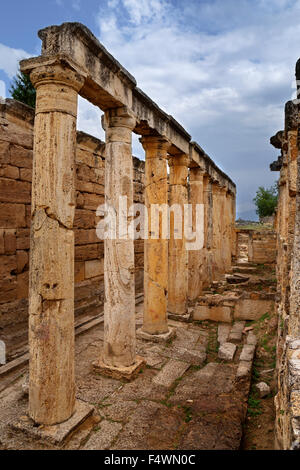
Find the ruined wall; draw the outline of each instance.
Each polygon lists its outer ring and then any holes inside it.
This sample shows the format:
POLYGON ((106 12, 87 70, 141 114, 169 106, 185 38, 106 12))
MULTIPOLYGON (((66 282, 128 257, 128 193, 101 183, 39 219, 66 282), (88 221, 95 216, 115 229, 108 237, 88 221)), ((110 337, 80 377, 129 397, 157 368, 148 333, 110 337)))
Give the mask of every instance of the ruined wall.
POLYGON ((277 250, 277 236, 275 232, 267 230, 259 230, 239 229, 235 229, 237 234, 236 243, 237 243, 236 252, 238 257, 243 255, 242 251, 246 252, 244 254, 248 262, 259 264, 271 264, 276 262, 277 250))
POLYGON ((277 298, 276 307, 278 315, 277 371, 278 377, 278 392, 275 398, 276 412, 276 446, 281 449, 300 449, 300 330, 299 326, 300 312, 299 308, 300 302, 299 284, 300 272, 300 219, 299 192, 300 188, 299 179, 299 144, 298 140, 299 116, 298 106, 292 102, 287 102, 285 109, 285 126, 284 131, 280 131, 271 138, 271 144, 282 152, 277 161, 271 164, 271 171, 280 171, 279 186, 279 199, 275 222, 277 237, 277 298))
MULTIPOLYGON (((27 338, 26 330, 28 310, 28 266, 30 242, 32 159, 34 110, 14 100, 6 100, 5 104, 0 104, 0 326, 1 338, 6 342, 9 351, 11 339, 19 337, 20 343, 27 338)), ((98 314, 103 302, 104 291, 103 276, 103 243, 97 237, 95 228, 100 218, 96 217, 96 208, 104 202, 104 143, 98 139, 78 131, 77 136, 76 167, 76 207, 74 224, 75 240, 75 316, 98 314)), ((134 158, 134 182, 136 202, 143 202, 144 172, 144 162, 134 158)), ((140 292, 143 287, 143 240, 135 242, 136 291, 140 292)))

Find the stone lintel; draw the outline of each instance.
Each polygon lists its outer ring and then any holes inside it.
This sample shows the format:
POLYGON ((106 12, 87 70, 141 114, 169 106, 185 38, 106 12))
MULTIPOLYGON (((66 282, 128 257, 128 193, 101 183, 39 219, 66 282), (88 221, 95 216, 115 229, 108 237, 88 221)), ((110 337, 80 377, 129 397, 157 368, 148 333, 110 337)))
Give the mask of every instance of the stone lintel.
POLYGON ((98 373, 107 377, 113 378, 113 379, 130 381, 134 379, 138 374, 142 368, 146 363, 144 358, 136 355, 136 360, 134 364, 128 367, 115 367, 108 365, 103 362, 102 355, 99 360, 93 362, 93 366, 94 372, 98 373))
POLYGON ((151 334, 144 332, 142 328, 138 330, 137 331, 137 337, 140 339, 147 341, 151 341, 157 343, 162 343, 167 342, 173 338, 174 338, 176 332, 174 328, 169 327, 169 331, 167 333, 159 334, 151 334))
POLYGON ((226 186, 231 193, 234 194, 236 193, 236 186, 234 182, 223 172, 205 152, 200 146, 197 142, 192 141, 190 144, 190 154, 191 166, 194 167, 195 165, 198 166, 207 174, 214 180, 218 182, 222 186, 226 186))
POLYGON ((188 153, 190 136, 180 124, 171 116, 166 113, 144 93, 138 88, 135 78, 112 56, 87 27, 79 23, 64 23, 60 25, 50 26, 39 31, 39 36, 42 40, 42 56, 53 56, 59 53, 68 54, 75 62, 80 63, 86 68, 88 76, 84 86, 81 91, 82 96, 98 106, 104 111, 111 108, 125 106, 130 107, 135 114, 138 122, 145 124, 145 134, 148 128, 154 130, 159 134, 167 133, 173 145, 172 152, 178 149, 188 153))
POLYGON ((20 417, 18 421, 10 425, 15 430, 21 431, 31 437, 39 439, 43 441, 47 441, 55 445, 61 445, 71 433, 72 433, 89 417, 93 414, 94 408, 93 406, 78 400, 75 402, 75 412, 68 420, 62 423, 50 426, 38 425, 27 415, 20 417))

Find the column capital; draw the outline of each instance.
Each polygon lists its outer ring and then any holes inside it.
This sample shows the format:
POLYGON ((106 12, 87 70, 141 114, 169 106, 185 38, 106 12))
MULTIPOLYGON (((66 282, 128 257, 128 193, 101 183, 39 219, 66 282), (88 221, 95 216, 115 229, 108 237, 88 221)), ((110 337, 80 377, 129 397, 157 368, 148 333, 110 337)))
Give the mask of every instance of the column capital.
POLYGON ((110 128, 119 127, 130 129, 131 131, 135 128, 136 124, 136 118, 133 112, 126 106, 121 106, 123 107, 113 108, 107 110, 102 118, 102 126, 105 131, 110 128))
POLYGON ((171 145, 171 143, 167 137, 163 136, 156 136, 151 135, 147 136, 143 136, 140 140, 141 143, 145 151, 146 150, 160 150, 166 153, 169 149, 171 145))
POLYGON ((84 69, 65 54, 60 54, 53 57, 45 57, 41 56, 20 61, 20 70, 25 73, 30 75, 31 82, 33 83, 34 87, 38 89, 41 85, 58 84, 68 86, 77 92, 83 87, 87 74, 84 69))

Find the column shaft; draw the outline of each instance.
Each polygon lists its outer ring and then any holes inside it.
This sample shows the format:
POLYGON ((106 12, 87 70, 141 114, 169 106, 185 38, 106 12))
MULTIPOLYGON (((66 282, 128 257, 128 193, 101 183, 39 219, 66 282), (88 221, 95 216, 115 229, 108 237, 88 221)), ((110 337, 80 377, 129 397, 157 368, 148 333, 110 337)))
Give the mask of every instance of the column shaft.
POLYGON ((187 187, 188 167, 188 157, 184 155, 169 158, 169 165, 170 169, 169 180, 169 202, 170 210, 174 204, 175 210, 171 212, 170 217, 169 263, 168 296, 168 312, 177 315, 183 315, 187 313, 188 279, 188 252, 185 247, 184 228, 184 204, 188 204, 188 191, 187 187), (180 215, 181 217, 181 238, 175 238, 174 228, 176 231, 178 222, 180 223, 180 215), (175 222, 174 218, 178 219, 175 222))
POLYGON ((168 264, 168 239, 163 239, 162 221, 160 218, 158 239, 152 239, 151 225, 152 221, 151 216, 151 205, 156 204, 160 205, 163 204, 167 206, 168 202, 167 159, 167 152, 169 145, 168 140, 162 137, 154 137, 151 136, 140 139, 146 153, 145 174, 145 204, 148 210, 149 231, 147 240, 145 240, 144 269, 144 320, 142 331, 150 335, 158 335, 168 333, 167 312, 168 264))
POLYGON ((76 72, 61 65, 36 67, 31 74, 31 79, 37 89, 36 112, 34 134, 34 156, 32 190, 32 210, 30 264, 29 309, 29 347, 30 351, 29 414, 34 421, 41 424, 51 425, 65 421, 73 414, 75 403, 74 354, 74 243, 73 224, 75 205, 75 160, 76 138, 77 95, 84 82, 76 72))
MULTIPOLYGON (((189 264, 188 296, 190 300, 195 300, 202 292, 205 263, 205 248, 199 250, 188 252, 189 264)), ((199 168, 190 168, 189 179, 189 203, 193 205, 193 209, 195 210, 196 204, 204 204, 204 172, 199 168)), ((206 244, 206 233, 204 233, 204 247, 206 244)), ((204 219, 204 232, 206 232, 205 225, 205 216, 204 219)))
MULTIPOLYGON (((122 240, 122 234, 117 233, 117 239, 104 239, 104 280, 105 286, 104 325, 104 343, 103 362, 108 366, 117 368, 128 367, 134 364, 136 359, 135 307, 134 260, 134 241, 125 236, 122 240)), ((113 207, 116 214, 120 215, 119 196, 127 197, 128 209, 133 203, 133 170, 132 147, 132 131, 135 126, 135 119, 126 107, 106 111, 103 123, 106 132, 105 169, 105 199, 107 204, 113 207)))
POLYGON ((206 255, 205 270, 206 274, 203 278, 203 288, 209 287, 213 280, 213 272, 214 262, 213 255, 214 257, 213 242, 213 227, 214 223, 213 218, 213 205, 212 182, 209 176, 205 176, 203 181, 204 185, 204 196, 205 218, 205 249, 206 255))

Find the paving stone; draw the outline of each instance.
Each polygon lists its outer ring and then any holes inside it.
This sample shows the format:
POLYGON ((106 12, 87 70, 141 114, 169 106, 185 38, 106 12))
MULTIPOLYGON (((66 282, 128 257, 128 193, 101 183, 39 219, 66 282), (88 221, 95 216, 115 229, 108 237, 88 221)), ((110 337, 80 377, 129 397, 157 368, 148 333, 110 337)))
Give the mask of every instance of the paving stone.
POLYGON ((168 388, 172 385, 174 381, 183 375, 190 366, 188 363, 175 360, 170 360, 163 368, 153 380, 154 383, 168 388))
POLYGON ((122 428, 122 424, 114 422, 104 420, 99 424, 100 429, 94 432, 92 432, 90 437, 82 450, 106 450, 110 448, 113 442, 116 438, 120 432, 122 428))
POLYGON ((257 384, 256 383, 255 387, 258 391, 259 392, 260 398, 264 398, 270 394, 271 390, 269 386, 265 382, 261 382, 257 384))
POLYGON ((245 326, 245 322, 243 321, 239 321, 241 322, 235 322, 231 330, 229 337, 229 342, 239 343, 242 339, 243 331, 245 326))
POLYGON ((129 419, 131 414, 134 412, 138 405, 136 401, 129 401, 121 399, 117 396, 112 396, 114 397, 108 398, 99 405, 98 411, 103 418, 115 421, 122 422, 127 422, 129 419))
POLYGON ((240 379, 245 378, 250 376, 252 367, 252 362, 246 361, 240 361, 239 364, 236 375, 237 379, 240 379))
POLYGON ((207 356, 206 353, 206 348, 203 346, 199 347, 199 349, 188 349, 181 347, 176 347, 172 346, 174 347, 166 348, 162 353, 163 357, 173 358, 180 361, 190 363, 188 364, 200 366, 205 362, 207 356))
POLYGON ((246 344, 245 346, 244 344, 240 357, 240 361, 248 361, 252 362, 253 360, 254 355, 255 351, 255 345, 250 345, 246 344))
POLYGON ((232 361, 234 357, 237 347, 235 344, 226 342, 227 343, 224 343, 220 346, 218 354, 219 359, 225 360, 228 361, 232 361))
POLYGON ((248 345, 252 345, 256 346, 257 344, 257 339, 256 335, 252 332, 250 331, 247 336, 247 340, 246 341, 248 345))
POLYGON ((226 343, 230 334, 231 326, 227 324, 220 324, 218 327, 218 343, 221 344, 226 343))

